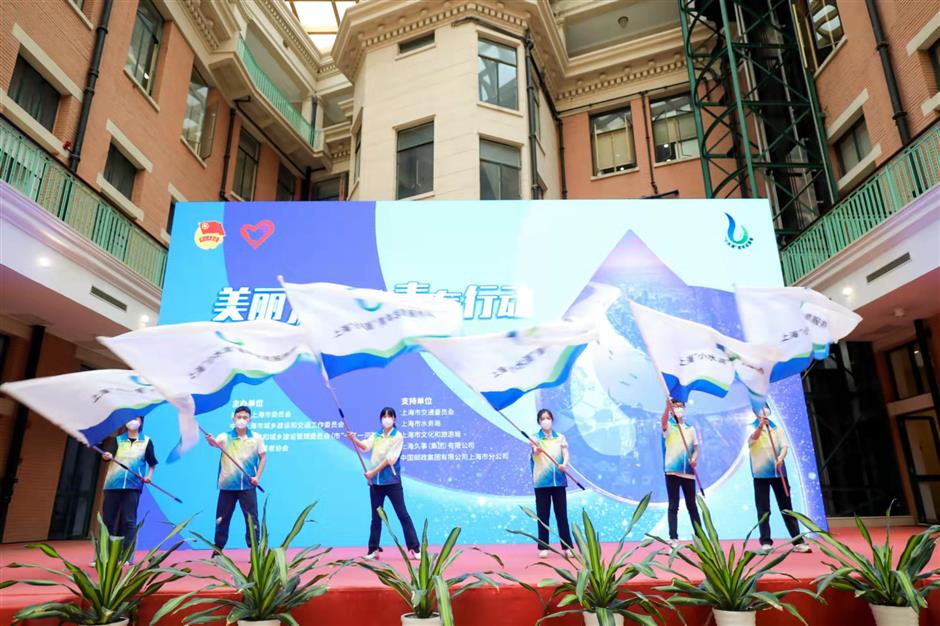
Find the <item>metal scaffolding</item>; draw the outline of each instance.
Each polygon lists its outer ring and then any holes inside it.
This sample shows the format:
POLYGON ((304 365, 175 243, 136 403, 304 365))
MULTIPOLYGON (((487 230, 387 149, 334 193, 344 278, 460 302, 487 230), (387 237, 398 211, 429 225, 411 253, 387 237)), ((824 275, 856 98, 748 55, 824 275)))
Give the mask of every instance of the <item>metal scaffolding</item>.
POLYGON ((707 198, 769 198, 780 246, 786 243, 831 206, 836 195, 814 83, 802 53, 799 34, 800 23, 790 0, 678 0, 695 122, 707 198))

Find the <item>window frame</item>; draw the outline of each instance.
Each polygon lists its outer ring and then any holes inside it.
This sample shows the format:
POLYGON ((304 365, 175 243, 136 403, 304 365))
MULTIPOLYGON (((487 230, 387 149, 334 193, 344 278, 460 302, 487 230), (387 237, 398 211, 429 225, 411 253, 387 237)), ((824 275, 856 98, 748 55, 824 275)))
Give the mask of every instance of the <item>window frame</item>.
POLYGON ((519 146, 481 137, 479 141, 479 164, 480 186, 480 200, 517 200, 522 199, 522 182, 521 178, 522 166, 522 159, 521 150, 519 146), (483 152, 484 144, 491 144, 513 150, 518 157, 518 165, 511 164, 484 157, 483 152), (483 173, 484 164, 493 165, 497 166, 499 174, 498 178, 499 186, 498 197, 492 198, 484 198, 484 171, 483 173), (518 190, 518 197, 503 197, 503 168, 509 169, 515 171, 516 186, 518 190))
POLYGON ((102 174, 104 179, 113 187, 126 198, 131 201, 135 189, 137 176, 140 171, 131 159, 126 156, 115 143, 112 142, 109 147, 104 170, 102 174), (114 177, 124 175, 124 173, 115 170, 119 165, 122 170, 125 163, 134 172, 129 179, 129 188, 125 191, 123 182, 119 179, 115 180, 114 177), (117 158, 124 162, 117 161, 117 158))
POLYGON ((243 127, 240 130, 236 154, 236 162, 233 177, 232 192, 242 199, 248 201, 253 200, 256 189, 257 177, 261 151, 261 142, 257 139, 243 127), (244 187, 246 175, 244 168, 246 162, 251 164, 252 170, 250 188, 246 193, 244 187), (243 145, 242 140, 246 138, 255 144, 254 154, 250 153, 243 145))
POLYGON ((687 116, 692 118, 694 127, 694 107, 691 96, 687 93, 675 93, 655 99, 649 99, 647 111, 649 118, 650 129, 652 133, 653 149, 653 165, 665 164, 698 158, 702 158, 698 140, 697 131, 693 130, 693 134, 685 139, 681 135, 681 127, 679 119, 687 116), (680 136, 678 141, 662 144, 656 143, 656 133, 657 123, 664 123, 671 119, 676 119, 677 130, 680 136), (683 106, 688 106, 688 112, 676 113, 678 106, 657 116, 654 112, 654 105, 684 98, 687 102, 683 106), (695 154, 679 154, 680 148, 683 143, 694 139, 695 154), (668 146, 673 157, 665 159, 660 159, 660 146, 668 146), (668 116, 665 113, 674 113, 668 116))
POLYGON ((940 92, 940 38, 938 38, 926 51, 928 55, 934 74, 936 84, 935 86, 937 91, 940 92))
MULTIPOLYGON (((478 98, 480 102, 489 105, 516 111, 519 111, 519 70, 518 47, 497 41, 481 34, 478 38, 477 54, 478 98), (514 80, 514 87, 511 91, 512 95, 512 105, 502 103, 501 95, 503 91, 500 86, 499 71, 501 64, 513 69, 515 75, 514 80), (495 101, 486 100, 483 88, 483 76, 487 61, 496 64, 496 80, 493 86, 496 92, 495 101), (480 48, 481 42, 513 52, 513 63, 491 56, 485 55, 480 48)), ((507 94, 511 90, 506 89, 507 94)))
MULTIPOLYGON (((915 339, 885 352, 885 357, 890 376, 895 401, 903 400, 921 395, 929 392, 929 381, 926 380, 926 370, 922 367, 918 367, 915 355, 920 352, 920 343, 915 339), (892 359, 892 355, 901 352, 906 352, 914 383, 916 393, 912 395, 901 396, 899 389, 897 376, 892 359), (919 375, 923 373, 923 379, 919 375)), ((930 355, 921 354, 922 362, 925 358, 930 358, 930 355)))
POLYGON ((335 176, 321 180, 314 183, 313 196, 312 200, 317 201, 340 201, 342 194, 342 176, 335 176), (327 197, 318 197, 318 193, 324 184, 335 182, 337 184, 335 197, 331 196, 327 197))
POLYGON ((146 93, 152 95, 156 74, 157 64, 162 41, 164 22, 163 16, 151 0, 139 0, 135 13, 134 25, 125 62, 124 68, 146 93), (140 54, 144 45, 143 37, 149 35, 148 59, 142 64, 140 54), (137 55, 133 65, 131 65, 132 58, 131 51, 137 46, 137 55), (153 28, 143 21, 153 18, 153 28))
POLYGON ((210 88, 208 83, 194 65, 192 69, 187 91, 186 109, 184 116, 181 136, 190 148, 202 158, 205 147, 204 143, 207 135, 207 124, 209 116, 209 110, 208 99, 210 88), (201 105, 201 109, 196 120, 191 114, 196 108, 189 105, 191 96, 197 99, 201 105), (199 101, 198 96, 193 96, 193 87, 194 83, 204 88, 204 97, 199 101), (186 123, 192 121, 192 125, 188 130, 186 123), (195 83, 193 78, 198 78, 202 83, 195 83), (195 137, 191 137, 191 133, 196 133, 195 137))
MULTIPOLYGON (((594 113, 589 116, 589 128, 591 145, 592 167, 592 174, 596 177, 619 173, 637 168, 638 164, 637 160, 635 136, 633 131, 634 127, 632 119, 632 102, 627 102, 621 107, 594 113), (598 165, 597 137, 598 133, 595 124, 598 119, 616 114, 625 112, 626 121, 622 130, 632 148, 633 159, 631 163, 627 163, 622 166, 616 164, 611 168, 600 169, 598 165)), ((615 129, 600 134, 612 133, 619 129, 615 129)))
POLYGON ((297 178, 283 163, 279 163, 278 175, 276 184, 275 197, 275 201, 292 201, 296 199, 297 178), (286 182, 285 176, 290 178, 290 184, 289 197, 283 197, 282 194, 287 191, 287 186, 283 184, 286 182))
POLYGON ((14 70, 8 88, 8 97, 13 101, 41 126, 50 132, 54 131, 55 124, 62 99, 62 93, 35 68, 24 55, 18 53, 14 66, 14 70), (36 107, 37 101, 22 101, 27 98, 37 99, 41 110, 37 112, 36 107), (52 104, 53 95, 55 103, 52 104))
POLYGON ((407 40, 402 41, 398 43, 398 54, 402 55, 432 46, 436 43, 435 34, 433 30, 429 32, 407 40))
POLYGON ((434 119, 418 124, 396 130, 396 199, 404 199, 433 192, 434 188, 434 138, 435 128, 434 119), (406 153, 422 154, 429 145, 430 147, 430 175, 429 187, 425 189, 420 186, 419 175, 424 173, 417 169, 414 174, 415 186, 415 191, 406 195, 402 195, 401 181, 402 177, 402 155, 406 153), (423 140, 419 143, 402 148, 402 135, 408 133, 415 133, 430 127, 430 140, 423 140))
POLYGON ((835 139, 833 146, 843 177, 855 167, 870 153, 872 148, 864 114, 844 132, 835 139), (851 140, 856 153, 856 162, 847 168, 843 153, 842 148, 845 142, 851 140), (858 133, 859 129, 864 129, 868 145, 868 150, 862 154, 859 149, 858 133))

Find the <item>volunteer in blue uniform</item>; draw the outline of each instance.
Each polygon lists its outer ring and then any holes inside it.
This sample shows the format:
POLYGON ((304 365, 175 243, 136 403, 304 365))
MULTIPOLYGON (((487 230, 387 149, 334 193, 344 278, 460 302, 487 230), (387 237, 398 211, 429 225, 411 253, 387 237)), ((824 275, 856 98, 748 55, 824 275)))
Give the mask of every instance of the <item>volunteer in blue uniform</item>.
MULTIPOLYGON (((137 513, 140 496, 144 483, 150 483, 157 461, 151 439, 141 433, 143 425, 143 416, 138 416, 128 421, 122 433, 106 446, 106 451, 101 458, 109 464, 104 484, 104 491, 102 516, 109 533, 113 536, 123 537, 123 544, 125 548, 135 545, 136 537, 137 513), (111 460, 118 461, 134 471, 127 470, 111 460)), ((129 562, 133 563, 133 555, 129 562)))
POLYGON ((383 506, 386 497, 390 500, 403 530, 406 547, 411 558, 417 558, 420 546, 413 522, 406 508, 401 480, 401 462, 400 458, 403 448, 403 437, 396 427, 396 411, 390 407, 384 407, 379 414, 382 427, 363 441, 356 438, 352 432, 347 432, 348 437, 361 451, 371 451, 369 468, 364 474, 370 482, 371 525, 366 559, 372 560, 378 557, 381 550, 380 544, 382 524, 377 509, 383 506))
POLYGON ((565 471, 569 462, 569 449, 565 436, 553 430, 553 413, 547 409, 541 409, 536 416, 541 429, 529 439, 532 446, 531 465, 538 521, 538 535, 539 557, 544 558, 548 556, 550 514, 553 507, 562 548, 568 556, 573 556, 571 549, 573 545, 568 521, 566 496, 567 478, 565 471))
POLYGON ((259 539, 259 523, 256 488, 259 483, 266 464, 266 451, 263 439, 259 434, 250 430, 251 410, 246 406, 240 406, 234 410, 232 429, 215 437, 206 434, 207 441, 213 446, 225 451, 241 465, 245 472, 241 471, 225 454, 221 454, 218 476, 218 484, 219 494, 217 504, 214 544, 221 551, 228 541, 231 520, 233 516, 236 504, 240 506, 245 519, 246 531, 246 545, 250 545, 251 536, 248 522, 249 516, 253 520, 255 539, 259 539))
POLYGON ((674 547, 678 544, 678 514, 680 489, 681 490, 693 528, 701 524, 696 502, 696 489, 695 468, 698 462, 699 442, 695 430, 684 422, 685 403, 673 399, 667 404, 661 419, 661 427, 663 439, 663 453, 668 502, 667 514, 670 544, 674 547), (671 412, 673 419, 669 420, 671 412))
MULTIPOLYGON (((747 440, 754 486, 755 503, 759 522, 760 544, 762 550, 767 551, 772 549, 771 527, 769 518, 770 510, 770 490, 773 490, 781 514, 786 510, 792 510, 792 502, 790 497, 785 462, 789 447, 785 433, 771 420, 769 407, 765 404, 757 414, 757 418, 752 425, 754 430, 747 440)), ((783 515, 786 528, 794 542, 794 552, 810 552, 810 548, 800 535, 798 521, 789 515, 783 515)))

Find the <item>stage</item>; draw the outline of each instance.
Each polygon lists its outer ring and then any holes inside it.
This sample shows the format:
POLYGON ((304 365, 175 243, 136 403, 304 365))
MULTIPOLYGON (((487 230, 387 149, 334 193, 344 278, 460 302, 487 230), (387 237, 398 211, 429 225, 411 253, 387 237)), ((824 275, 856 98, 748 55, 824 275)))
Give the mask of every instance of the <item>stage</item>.
MULTIPOLYGON (((330 591, 295 612, 295 616, 303 626, 394 626, 406 610, 398 595, 378 583, 372 574, 358 567, 346 567, 330 580, 330 591)), ((457 625, 462 626, 513 626, 532 625, 541 615, 540 603, 532 594, 516 584, 506 583, 498 590, 487 588, 470 590, 454 602, 457 625)), ((825 595, 827 604, 823 605, 803 595, 793 595, 792 600, 811 626, 867 626, 875 624, 866 604, 847 595, 828 590, 825 595)), ((817 550, 809 554, 793 554, 778 568, 782 574, 764 580, 763 588, 775 590, 797 587, 811 588, 813 578, 827 571, 817 550)), ((545 567, 529 567, 538 560, 534 547, 527 545, 480 546, 503 558, 506 572, 532 585, 553 573, 545 567)), ((55 587, 33 587, 22 585, 0 591, 0 624, 10 623, 16 610, 30 604, 67 598, 67 594, 55 587)), ((7 565, 13 561, 28 562, 54 567, 59 563, 36 550, 26 550, 23 544, 0 545, 0 578, 52 578, 48 573, 27 569, 10 569, 7 565)), ((155 597, 144 603, 139 622, 144 625, 166 599, 195 588, 199 581, 186 578, 167 586, 155 597)), ((448 575, 493 568, 493 561, 474 551, 469 551, 456 561, 448 575)), ((67 558, 81 564, 91 562, 90 542, 53 542, 54 546, 67 558)), ((759 626, 786 626, 800 623, 790 615, 775 611, 765 611, 758 618, 759 626)), ((697 626, 709 623, 709 613, 706 609, 682 608, 687 625, 697 626)), ((834 530, 838 537, 856 549, 864 549, 864 541, 855 528, 834 530)), ((919 529, 906 527, 892 531, 892 543, 898 555, 906 538, 919 529)), ((331 561, 360 557, 364 550, 344 548, 329 553, 331 561)), ((925 612, 921 625, 940 624, 940 600, 925 612)), ((404 564, 394 548, 385 547, 382 559, 398 568, 404 564)), ((639 578, 634 587, 647 592, 667 581, 639 578)), ((176 562, 208 556, 206 551, 179 552, 172 560, 176 562)), ((548 622, 559 626, 581 624, 579 616, 568 616, 548 622)), ((677 616, 667 613, 667 625, 672 626, 682 624, 677 616)), ((246 550, 236 550, 231 552, 237 560, 247 559, 246 550)), ((884 540, 883 528, 872 532, 875 542, 884 540)), ((553 556, 544 562, 562 566, 564 560, 553 556)), ((940 567, 940 555, 935 555, 931 567, 940 567)), ((209 566, 198 564, 194 570, 205 573, 209 566)), ((179 620, 165 619, 160 624, 175 625, 179 620)), ((677 569, 688 571, 676 562, 677 569)))

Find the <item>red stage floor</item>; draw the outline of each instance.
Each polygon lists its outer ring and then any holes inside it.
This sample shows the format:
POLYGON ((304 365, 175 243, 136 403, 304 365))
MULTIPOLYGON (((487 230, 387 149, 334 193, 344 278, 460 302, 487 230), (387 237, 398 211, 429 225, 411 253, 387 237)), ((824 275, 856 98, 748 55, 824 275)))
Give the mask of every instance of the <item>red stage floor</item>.
MULTIPOLYGON (((302 626, 395 626, 406 609, 397 595, 378 584, 372 574, 360 568, 348 567, 332 578, 329 592, 294 613, 302 626)), ((541 616, 541 605, 531 594, 517 585, 507 583, 498 590, 487 588, 468 591, 454 602, 457 626, 530 626, 541 616)), ((847 595, 826 591, 827 605, 822 605, 803 595, 793 595, 793 601, 811 626, 873 626, 874 622, 866 604, 847 595)), ((817 550, 810 554, 793 554, 777 569, 796 580, 780 575, 766 579, 763 587, 774 590, 796 587, 810 588, 812 579, 826 571, 817 550)), ((485 546, 489 551, 498 553, 505 562, 505 571, 533 585, 550 573, 546 568, 528 567, 538 559, 533 546, 485 546)), ((0 592, 0 624, 8 624, 16 610, 30 604, 68 597, 57 588, 33 587, 18 585, 0 592)), ((30 562, 55 567, 57 562, 34 550, 26 550, 21 543, 0 545, 0 579, 52 577, 37 570, 7 568, 11 561, 30 562)), ((191 579, 178 581, 144 604, 139 624, 145 625, 158 607, 167 599, 195 587, 198 581, 191 579)), ((457 560, 449 574, 453 576, 462 572, 492 568, 492 561, 472 550, 457 560)), ((90 562, 90 544, 86 542, 55 542, 55 546, 67 558, 79 563, 90 562)), ((781 626, 799 624, 792 616, 776 611, 766 611, 758 617, 758 626, 781 626)), ((695 626, 709 624, 709 611, 694 608, 682 610, 686 623, 695 626)), ((940 593, 920 621, 922 626, 940 625, 940 593)), ((858 549, 863 549, 864 543, 856 530, 835 530, 838 537, 858 549)), ((908 536, 918 529, 899 528, 891 532, 897 555, 908 536)), ((343 548, 334 550, 329 556, 334 560, 360 556, 363 550, 343 548)), ((637 579, 636 588, 647 592, 665 580, 637 579)), ((395 549, 386 548, 383 554, 386 561, 397 567, 403 564, 395 549)), ((579 618, 570 616, 547 622, 560 626, 582 624, 579 618)), ((176 561, 206 556, 207 551, 180 553, 176 561)), ((667 625, 678 626, 681 621, 674 615, 668 617, 667 625)), ((236 559, 245 559, 246 550, 232 551, 236 559)), ((940 555, 935 555, 931 567, 940 567, 940 555)), ((883 540, 883 531, 874 531, 874 540, 883 540)), ((166 619, 160 623, 173 626, 179 621, 166 619)), ((547 561, 562 565, 562 559, 554 557, 547 561)), ((207 566, 199 565, 197 571, 206 570, 207 566)))

